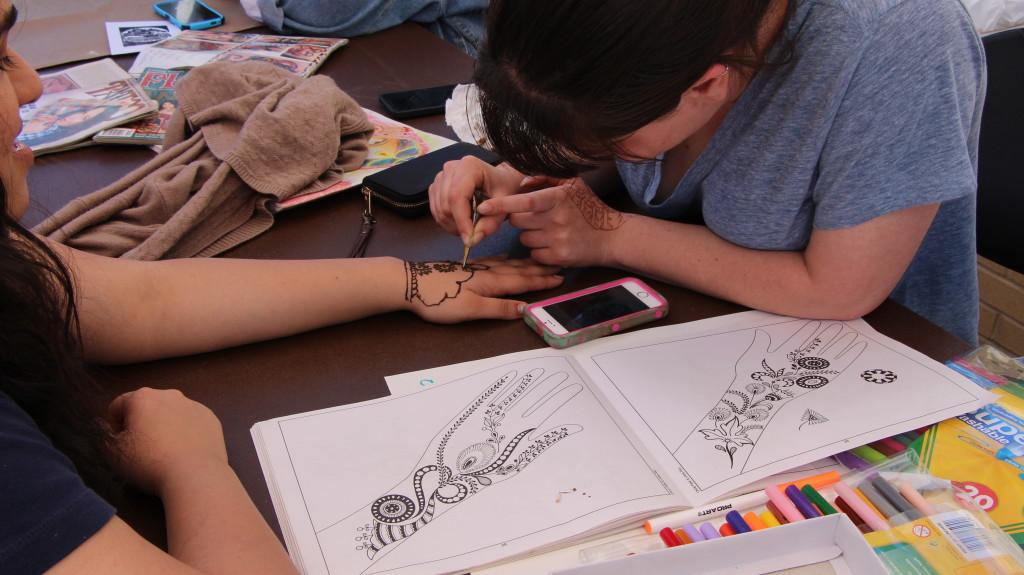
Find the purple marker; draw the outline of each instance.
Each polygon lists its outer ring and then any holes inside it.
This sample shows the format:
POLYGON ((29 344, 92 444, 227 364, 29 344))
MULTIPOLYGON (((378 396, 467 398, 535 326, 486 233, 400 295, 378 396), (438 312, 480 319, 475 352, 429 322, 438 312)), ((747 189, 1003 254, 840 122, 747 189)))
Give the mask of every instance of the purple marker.
POLYGON ((714 539, 721 538, 721 535, 715 527, 709 522, 704 522, 700 527, 700 531, 703 536, 705 540, 710 540, 714 539))
POLYGON ((691 524, 684 524, 681 528, 691 540, 693 543, 697 542, 704 541, 705 537, 701 533, 700 531, 691 524))
POLYGON ((838 462, 849 469, 856 470, 862 470, 871 467, 871 464, 849 452, 840 452, 833 456, 838 462))
POLYGON ((808 519, 821 516, 821 514, 800 490, 795 485, 791 485, 785 488, 785 494, 792 502, 803 516, 808 519))

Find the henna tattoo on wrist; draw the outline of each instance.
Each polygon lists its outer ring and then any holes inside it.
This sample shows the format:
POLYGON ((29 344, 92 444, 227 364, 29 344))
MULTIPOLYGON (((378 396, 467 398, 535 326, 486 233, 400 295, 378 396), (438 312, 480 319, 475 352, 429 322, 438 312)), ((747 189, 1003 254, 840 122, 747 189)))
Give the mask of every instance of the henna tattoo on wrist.
POLYGON ((599 199, 591 192, 582 188, 575 181, 569 185, 567 195, 582 215, 584 219, 592 229, 602 231, 614 231, 623 225, 625 219, 622 213, 609 207, 599 199))
POLYGON ((473 278, 476 272, 490 269, 487 265, 475 263, 468 264, 464 269, 460 262, 449 261, 431 262, 413 262, 405 261, 407 286, 404 299, 409 302, 417 301, 423 305, 430 307, 438 306, 448 300, 457 298, 462 293, 462 286, 473 278), (427 287, 423 285, 423 279, 434 274, 461 274, 461 279, 449 279, 441 280, 443 285, 427 287))

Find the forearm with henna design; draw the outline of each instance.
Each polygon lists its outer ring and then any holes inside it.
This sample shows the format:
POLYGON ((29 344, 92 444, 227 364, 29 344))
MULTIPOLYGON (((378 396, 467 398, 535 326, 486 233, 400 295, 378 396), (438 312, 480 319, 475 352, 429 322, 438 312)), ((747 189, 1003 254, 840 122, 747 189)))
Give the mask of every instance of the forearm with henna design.
POLYGON ((577 208, 587 223, 592 229, 602 231, 614 231, 623 225, 625 219, 622 213, 607 206, 591 192, 579 186, 577 181, 573 181, 569 186, 567 196, 577 208))

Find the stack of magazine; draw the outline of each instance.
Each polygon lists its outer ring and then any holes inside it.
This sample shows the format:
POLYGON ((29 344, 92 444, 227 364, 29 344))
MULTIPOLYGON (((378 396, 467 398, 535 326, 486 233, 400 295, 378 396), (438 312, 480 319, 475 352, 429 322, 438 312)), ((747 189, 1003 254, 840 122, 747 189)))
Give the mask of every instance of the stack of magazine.
POLYGON ((185 31, 180 34, 149 46, 140 53, 129 71, 135 75, 142 74, 146 68, 185 69, 216 61, 242 62, 247 61, 264 61, 288 71, 304 77, 312 75, 334 51, 347 44, 347 39, 335 38, 291 37, 285 36, 205 31, 185 31))
POLYGON ((42 76, 43 93, 37 101, 20 107, 23 128, 18 137, 19 142, 30 147, 36 156, 92 144, 92 136, 104 129, 134 121, 157 112, 157 105, 131 76, 110 59, 104 59, 42 76))
POLYGON ((39 100, 20 108, 24 128, 17 140, 30 147, 37 156, 98 143, 132 144, 158 146, 162 143, 169 119, 176 108, 175 85, 191 68, 213 61, 264 61, 304 77, 312 75, 334 51, 348 43, 344 38, 313 38, 203 31, 188 31, 150 46, 139 55, 127 73, 111 59, 100 60, 42 76, 43 94, 39 100))

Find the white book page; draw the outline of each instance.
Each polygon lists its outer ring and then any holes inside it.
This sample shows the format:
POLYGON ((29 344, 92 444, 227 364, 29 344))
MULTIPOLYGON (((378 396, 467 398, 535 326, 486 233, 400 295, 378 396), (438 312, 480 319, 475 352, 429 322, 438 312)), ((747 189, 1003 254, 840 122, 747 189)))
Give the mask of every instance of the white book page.
POLYGON ((628 517, 638 517, 680 505, 680 500, 650 467, 565 355, 549 349, 494 358, 473 372, 446 369, 445 380, 421 392, 286 417, 256 424, 257 447, 262 447, 261 461, 268 469, 276 509, 289 534, 290 550, 306 573, 387 573, 406 574, 459 572, 545 547, 628 517))
POLYGON ((941 364, 875 331, 865 321, 823 322, 782 317, 760 312, 746 312, 712 319, 645 330, 595 341, 576 348, 572 355, 617 412, 651 452, 666 475, 672 474, 692 505, 705 503, 764 477, 866 443, 965 413, 992 401, 995 397, 941 364))

